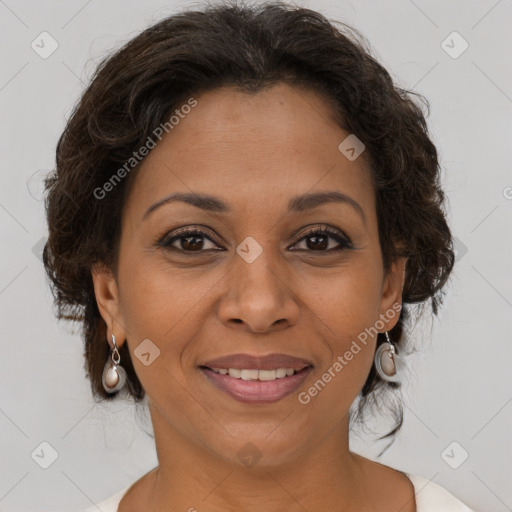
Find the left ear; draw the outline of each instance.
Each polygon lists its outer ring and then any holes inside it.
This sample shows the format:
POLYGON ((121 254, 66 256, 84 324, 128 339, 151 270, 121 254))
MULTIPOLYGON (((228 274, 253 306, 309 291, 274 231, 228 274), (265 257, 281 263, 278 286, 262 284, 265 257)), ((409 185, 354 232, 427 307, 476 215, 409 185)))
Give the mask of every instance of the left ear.
POLYGON ((402 303, 402 294, 405 278, 405 268, 408 258, 406 257, 399 257, 393 262, 390 270, 384 279, 381 295, 381 300, 379 310, 379 317, 386 325, 385 330, 388 331, 394 327, 398 321, 400 310, 402 303))

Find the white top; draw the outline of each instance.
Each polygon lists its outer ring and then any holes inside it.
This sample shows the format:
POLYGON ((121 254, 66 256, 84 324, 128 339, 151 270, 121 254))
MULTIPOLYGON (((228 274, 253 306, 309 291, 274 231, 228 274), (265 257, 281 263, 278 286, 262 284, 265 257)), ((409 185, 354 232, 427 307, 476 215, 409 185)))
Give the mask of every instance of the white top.
MULTIPOLYGON (((403 472, 411 481, 414 487, 416 503, 416 512, 475 512, 441 486, 420 476, 403 472)), ((124 495, 131 486, 131 484, 109 498, 84 510, 83 512, 113 512, 117 512, 119 503, 124 495)))

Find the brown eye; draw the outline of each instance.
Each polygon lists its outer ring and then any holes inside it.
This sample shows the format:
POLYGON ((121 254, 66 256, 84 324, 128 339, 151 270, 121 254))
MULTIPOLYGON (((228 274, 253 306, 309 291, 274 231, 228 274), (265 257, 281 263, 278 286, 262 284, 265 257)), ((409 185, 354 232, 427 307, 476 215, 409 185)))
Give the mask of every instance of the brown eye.
POLYGON ((197 229, 186 229, 174 234, 171 237, 167 236, 158 244, 163 247, 172 250, 177 249, 175 250, 186 252, 203 252, 214 249, 218 247, 207 235, 205 232, 197 229), (213 247, 207 247, 208 241, 213 247))
POLYGON ((197 251, 202 249, 204 244, 204 240, 202 235, 188 235, 186 236, 182 236, 178 239, 181 243, 181 249, 188 250, 197 251))
POLYGON ((328 252, 344 250, 352 247, 350 240, 339 233, 338 232, 326 227, 327 228, 317 228, 306 233, 298 242, 305 240, 306 249, 297 249, 300 250, 306 250, 320 252, 328 252), (335 241, 338 245, 333 247, 330 239, 335 241))

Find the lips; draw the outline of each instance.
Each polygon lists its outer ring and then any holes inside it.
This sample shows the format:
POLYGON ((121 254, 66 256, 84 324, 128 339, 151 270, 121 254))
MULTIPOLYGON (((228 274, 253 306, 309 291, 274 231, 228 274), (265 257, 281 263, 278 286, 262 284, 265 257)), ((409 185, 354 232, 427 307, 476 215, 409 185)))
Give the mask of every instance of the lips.
POLYGON ((284 354, 271 354, 263 356, 253 356, 246 354, 235 354, 207 361, 200 365, 201 370, 211 384, 238 401, 254 404, 261 404, 278 401, 297 390, 313 369, 312 363, 308 360, 284 354))
POLYGON ((231 368, 241 370, 245 369, 266 370, 276 370, 280 368, 290 368, 298 372, 308 366, 312 366, 312 362, 304 359, 284 354, 275 353, 277 354, 271 354, 259 356, 254 356, 247 354, 235 354, 221 357, 211 360, 205 362, 200 365, 211 369, 227 369, 231 368))

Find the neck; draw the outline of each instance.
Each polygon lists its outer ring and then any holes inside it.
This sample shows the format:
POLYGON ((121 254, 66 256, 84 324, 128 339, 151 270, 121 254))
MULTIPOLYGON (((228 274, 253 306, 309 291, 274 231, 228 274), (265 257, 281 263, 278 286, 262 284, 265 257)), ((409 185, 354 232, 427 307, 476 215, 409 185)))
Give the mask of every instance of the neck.
MULTIPOLYGON (((358 456, 350 452, 348 446, 348 416, 322 440, 317 440, 291 457, 285 455, 278 460, 261 457, 254 465, 250 462, 251 449, 247 443, 245 457, 240 458, 241 449, 232 451, 239 454, 230 459, 222 458, 203 444, 172 428, 161 415, 157 409, 150 406, 159 464, 149 475, 143 500, 147 505, 145 509, 166 512, 178 510, 218 512, 237 509, 249 512, 280 512, 284 509, 296 511, 327 509, 340 510, 359 507, 366 502, 363 475, 358 456)), ((233 445, 244 446, 239 440, 233 445)))

